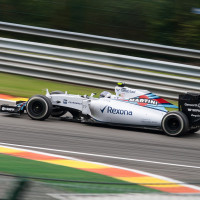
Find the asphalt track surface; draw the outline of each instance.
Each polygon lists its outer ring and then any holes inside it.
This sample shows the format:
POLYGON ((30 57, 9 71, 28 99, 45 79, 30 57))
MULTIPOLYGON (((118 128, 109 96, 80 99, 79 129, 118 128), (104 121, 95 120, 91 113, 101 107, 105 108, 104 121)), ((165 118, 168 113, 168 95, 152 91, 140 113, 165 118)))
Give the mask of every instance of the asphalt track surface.
POLYGON ((99 125, 98 126, 64 121, 60 119, 50 118, 45 121, 38 121, 32 120, 25 114, 21 116, 0 113, 0 143, 5 143, 37 147, 48 148, 46 149, 33 149, 44 152, 53 153, 66 156, 70 156, 81 159, 98 162, 134 169, 140 170, 151 173, 164 176, 188 183, 195 183, 194 185, 200 186, 200 160, 200 132, 187 136, 176 138, 165 136, 160 132, 143 130, 128 128, 121 128, 99 125), (74 153, 72 152, 80 152, 85 154, 74 153), (48 149, 54 149, 59 151, 49 150, 48 149))

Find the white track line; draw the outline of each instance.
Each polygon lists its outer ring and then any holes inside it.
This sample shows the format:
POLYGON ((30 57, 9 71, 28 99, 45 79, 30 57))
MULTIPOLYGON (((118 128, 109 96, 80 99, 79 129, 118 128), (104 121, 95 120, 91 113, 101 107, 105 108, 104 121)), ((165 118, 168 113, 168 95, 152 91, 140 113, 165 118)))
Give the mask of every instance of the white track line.
MULTIPOLYGON (((55 156, 62 158, 67 159, 77 160, 86 162, 91 163, 102 165, 115 168, 122 169, 134 172, 143 174, 149 176, 164 180, 172 182, 191 188, 195 189, 200 190, 200 187, 198 186, 188 184, 184 182, 180 181, 170 178, 163 176, 150 173, 138 170, 126 168, 114 165, 104 164, 106 163, 94 162, 88 161, 80 159, 78 159, 66 156, 63 156, 55 154, 46 153, 38 151, 31 150, 22 148, 12 147, 13 146, 21 146, 26 147, 23 145, 19 145, 3 143, 0 143, 0 146, 9 148, 9 145, 12 148, 21 150, 30 152, 37 153, 44 155, 55 156), (5 146, 1 144, 8 144, 6 145, 5 146)), ((44 149, 46 148, 41 148, 44 149)), ((59 149, 58 151, 60 151, 59 149)))
POLYGON ((196 166, 186 165, 171 163, 161 162, 146 160, 137 159, 127 158, 113 156, 105 155, 95 154, 79 152, 63 150, 52 149, 48 148, 38 147, 22 145, 13 144, 5 143, 1 143, 0 141, 0 145, 5 145, 21 147, 30 148, 32 149, 45 150, 58 152, 67 153, 83 155, 98 157, 114 159, 123 160, 139 162, 149 163, 153 164, 166 165, 171 166, 182 167, 187 168, 200 169, 200 166, 196 166))

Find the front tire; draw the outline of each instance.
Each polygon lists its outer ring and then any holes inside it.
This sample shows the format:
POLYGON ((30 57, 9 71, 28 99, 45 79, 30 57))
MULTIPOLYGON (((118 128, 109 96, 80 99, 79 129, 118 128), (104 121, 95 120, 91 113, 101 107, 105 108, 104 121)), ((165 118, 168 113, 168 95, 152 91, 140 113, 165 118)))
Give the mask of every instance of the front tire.
POLYGON ((161 125, 164 132, 169 136, 174 136, 174 137, 183 135, 184 134, 189 131, 189 122, 187 116, 182 112, 178 111, 176 112, 170 112, 165 115, 162 120, 161 125))
POLYGON ((45 96, 41 95, 37 95, 32 97, 28 100, 26 108, 28 113, 29 117, 35 120, 44 120, 48 118, 52 112, 52 104, 49 98, 45 96))

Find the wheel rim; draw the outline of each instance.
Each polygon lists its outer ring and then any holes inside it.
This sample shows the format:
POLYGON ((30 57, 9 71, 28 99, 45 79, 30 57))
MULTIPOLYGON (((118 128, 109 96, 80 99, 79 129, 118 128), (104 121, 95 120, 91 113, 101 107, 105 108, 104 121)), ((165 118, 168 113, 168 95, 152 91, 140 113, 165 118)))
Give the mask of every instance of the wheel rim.
POLYGON ((172 118, 168 119, 167 124, 168 122, 169 129, 174 132, 178 132, 176 131, 180 130, 181 126, 180 121, 175 117, 170 117, 172 118))
POLYGON ((33 101, 32 108, 32 112, 36 115, 38 115, 44 112, 44 107, 42 103, 37 101, 35 101, 34 103, 33 101))
POLYGON ((178 135, 182 132, 183 128, 183 124, 181 118, 179 116, 175 115, 170 115, 172 116, 167 116, 163 122, 164 123, 163 127, 165 132, 169 135, 174 136, 178 135))

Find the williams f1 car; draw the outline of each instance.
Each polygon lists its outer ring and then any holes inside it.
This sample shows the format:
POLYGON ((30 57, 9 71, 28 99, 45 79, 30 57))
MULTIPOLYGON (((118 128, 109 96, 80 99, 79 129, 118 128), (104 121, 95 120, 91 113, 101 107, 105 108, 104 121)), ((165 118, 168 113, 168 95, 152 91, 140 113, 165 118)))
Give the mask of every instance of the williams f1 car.
POLYGON ((85 96, 69 94, 67 92, 55 91, 52 92, 46 91, 46 95, 36 95, 32 97, 26 102, 16 102, 16 106, 10 106, 5 104, 1 105, 1 112, 18 113, 23 113, 25 110, 30 118, 36 120, 44 120, 51 116, 56 117, 60 117, 64 115, 68 112, 73 116, 73 119, 83 122, 88 122, 103 123, 122 126, 129 126, 162 130, 166 134, 170 136, 179 136, 186 133, 199 131, 200 125, 200 94, 190 94, 190 93, 179 95, 179 105, 178 107, 174 105, 154 94, 146 90, 135 89, 127 88, 124 83, 119 83, 115 88, 115 96, 109 92, 105 91, 100 94, 99 98, 95 98, 93 92, 91 96, 83 95, 85 96), (167 111, 167 108, 173 108, 179 111, 167 111))

